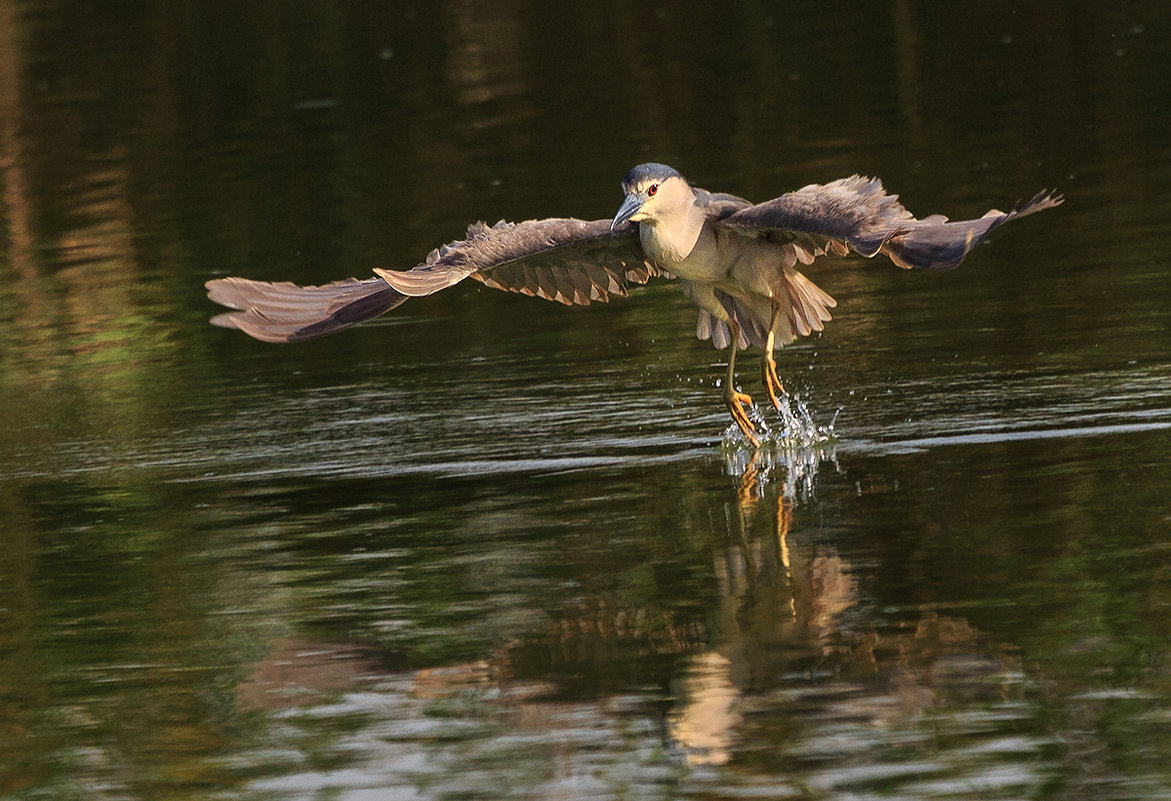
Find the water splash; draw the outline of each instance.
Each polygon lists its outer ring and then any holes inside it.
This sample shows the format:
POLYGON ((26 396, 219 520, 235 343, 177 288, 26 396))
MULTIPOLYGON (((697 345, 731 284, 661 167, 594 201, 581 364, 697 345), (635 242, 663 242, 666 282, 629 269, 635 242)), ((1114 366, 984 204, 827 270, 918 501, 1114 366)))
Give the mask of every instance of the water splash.
POLYGON ((841 409, 837 409, 828 423, 818 424, 807 402, 783 392, 773 426, 769 425, 761 408, 754 403, 748 410, 748 416, 756 428, 759 445, 754 447, 734 423, 725 430, 722 442, 722 449, 727 472, 741 481, 741 488, 759 497, 763 495, 764 487, 779 475, 784 479, 783 494, 793 500, 803 500, 812 496, 816 478, 822 462, 829 461, 836 464, 834 426, 841 409))

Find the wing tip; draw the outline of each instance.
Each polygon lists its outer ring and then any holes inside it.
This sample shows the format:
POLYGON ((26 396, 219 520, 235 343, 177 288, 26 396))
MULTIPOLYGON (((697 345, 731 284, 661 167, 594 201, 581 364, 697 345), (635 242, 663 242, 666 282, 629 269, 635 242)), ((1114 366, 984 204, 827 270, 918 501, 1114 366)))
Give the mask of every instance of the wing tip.
POLYGON ((393 289, 381 277, 362 280, 351 278, 322 286, 304 287, 288 282, 263 282, 234 276, 205 282, 209 299, 231 310, 212 317, 208 322, 215 327, 238 330, 260 341, 278 343, 300 341, 339 331, 382 314, 400 305, 408 296, 393 289))
POLYGON ((1014 210, 1015 216, 1022 216, 1062 205, 1066 197, 1055 189, 1046 189, 1041 190, 1028 201, 1022 205, 1018 204, 1018 208, 1014 210))

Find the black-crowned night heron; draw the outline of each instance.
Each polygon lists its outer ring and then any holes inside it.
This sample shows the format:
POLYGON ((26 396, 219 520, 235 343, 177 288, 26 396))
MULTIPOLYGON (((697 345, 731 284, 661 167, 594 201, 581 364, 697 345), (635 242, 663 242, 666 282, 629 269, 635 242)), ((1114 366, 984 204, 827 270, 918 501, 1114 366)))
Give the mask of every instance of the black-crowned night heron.
POLYGON ((773 355, 774 349, 823 328, 837 302, 795 268, 824 254, 874 256, 883 253, 900 267, 941 271, 954 268, 989 232, 1007 221, 1061 204, 1062 198, 1045 190, 1007 214, 993 209, 979 219, 951 222, 939 215, 917 220, 877 180, 854 176, 823 185, 811 185, 757 205, 739 197, 700 190, 669 166, 651 163, 634 167, 623 180, 624 201, 613 220, 545 219, 518 223, 472 224, 464 238, 432 251, 422 263, 407 271, 375 269, 376 277, 309 287, 231 277, 207 282, 210 299, 234 310, 211 321, 267 342, 301 341, 338 331, 391 310, 410 297, 429 295, 471 277, 491 287, 573 305, 625 296, 628 283, 641 284, 658 275, 675 278, 699 308, 697 336, 729 351, 723 400, 746 438, 756 445, 755 427, 744 410, 751 398, 734 387, 736 350, 754 346, 762 348, 761 377, 770 402, 779 409, 781 387, 773 355))

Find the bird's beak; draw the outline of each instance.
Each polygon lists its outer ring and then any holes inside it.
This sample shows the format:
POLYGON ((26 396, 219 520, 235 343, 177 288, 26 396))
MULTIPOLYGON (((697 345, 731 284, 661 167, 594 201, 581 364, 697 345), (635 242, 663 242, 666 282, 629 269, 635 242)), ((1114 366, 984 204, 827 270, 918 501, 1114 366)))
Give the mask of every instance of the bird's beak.
POLYGON ((611 231, 628 220, 638 212, 647 199, 644 194, 635 192, 627 195, 614 218, 611 225, 611 231))

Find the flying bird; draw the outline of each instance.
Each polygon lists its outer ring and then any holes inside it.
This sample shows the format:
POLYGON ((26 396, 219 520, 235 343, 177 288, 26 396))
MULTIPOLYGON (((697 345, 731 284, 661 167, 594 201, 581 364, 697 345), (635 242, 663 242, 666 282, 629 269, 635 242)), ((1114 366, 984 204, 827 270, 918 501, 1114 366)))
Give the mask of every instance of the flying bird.
POLYGON ((748 442, 759 445, 755 427, 744 407, 753 400, 734 386, 736 351, 753 346, 761 349, 760 374, 770 404, 779 409, 782 390, 773 350, 823 328, 837 302, 797 269, 822 255, 874 257, 883 254, 899 267, 939 271, 952 269, 995 228, 1014 219, 1059 205, 1064 198, 1046 190, 1009 212, 991 210, 978 219, 952 222, 940 214, 917 220, 875 179, 856 175, 824 184, 812 184, 760 204, 698 188, 669 166, 650 162, 630 169, 622 183, 624 199, 613 219, 548 218, 521 222, 473 223, 463 238, 432 251, 423 262, 408 270, 374 269, 375 276, 307 287, 233 277, 210 280, 206 285, 210 300, 234 310, 211 318, 214 325, 236 329, 265 342, 295 342, 334 333, 392 310, 408 298, 429 295, 471 278, 490 287, 577 306, 626 296, 630 284, 643 284, 657 275, 675 279, 699 309, 696 336, 728 351, 723 401, 748 442))

